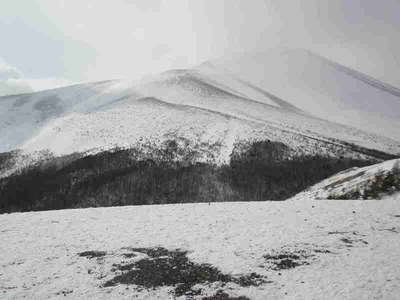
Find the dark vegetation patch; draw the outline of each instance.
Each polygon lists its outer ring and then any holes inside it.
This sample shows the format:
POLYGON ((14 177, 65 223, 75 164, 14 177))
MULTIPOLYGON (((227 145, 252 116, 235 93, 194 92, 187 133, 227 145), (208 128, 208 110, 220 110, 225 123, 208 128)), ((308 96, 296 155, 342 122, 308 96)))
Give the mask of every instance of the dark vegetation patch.
POLYGON ((43 163, 29 167, 9 177, 0 179, 0 213, 23 211, 32 211, 92 207, 200 202, 284 200, 314 184, 342 170, 355 166, 359 167, 374 163, 374 161, 316 156, 289 157, 291 149, 282 143, 267 141, 259 141, 236 147, 232 154, 230 163, 221 167, 211 163, 197 163, 199 153, 176 140, 169 140, 162 146, 148 146, 145 151, 140 147, 128 149, 117 149, 87 156, 79 153, 57 158, 49 158, 43 163))
POLYGON ((346 182, 348 182, 356 178, 363 176, 365 173, 365 171, 362 171, 354 175, 343 178, 326 186, 325 189, 330 189, 342 184, 346 182))
POLYGON ((351 240, 347 238, 342 238, 340 239, 343 243, 348 244, 353 244, 353 240, 351 240))
POLYGON ((362 238, 359 237, 365 237, 365 235, 357 232, 355 231, 331 231, 327 233, 329 234, 327 235, 337 235, 342 236, 338 239, 347 247, 350 248, 354 246, 355 244, 359 244, 368 245, 369 243, 362 238))
POLYGON ((327 233, 329 234, 327 235, 340 235, 350 233, 347 231, 331 231, 327 233))
POLYGON ((291 269, 304 265, 309 265, 309 262, 306 260, 312 255, 308 255, 302 252, 292 253, 284 252, 286 253, 276 254, 268 254, 263 256, 266 261, 269 269, 276 271, 291 269))
POLYGON ((328 254, 332 254, 332 251, 331 251, 327 249, 315 249, 314 251, 315 253, 328 254))
POLYGON ((86 251, 84 252, 78 253, 79 256, 88 258, 89 259, 95 258, 104 257, 107 253, 103 251, 86 251))
POLYGON ((245 296, 233 297, 221 290, 219 290, 215 295, 207 297, 203 297, 202 300, 251 300, 245 296))
POLYGON ((161 247, 149 248, 139 248, 127 247, 123 249, 125 249, 130 251, 133 253, 129 253, 135 255, 135 253, 142 253, 152 258, 156 258, 163 257, 170 255, 171 252, 170 251, 166 249, 161 247))
POLYGON ((73 291, 73 290, 68 289, 65 289, 61 290, 62 291, 56 293, 56 295, 61 295, 66 296, 74 292, 73 291))
POLYGON ((177 250, 171 251, 160 247, 158 248, 130 248, 133 254, 146 254, 146 257, 132 262, 119 264, 114 264, 111 270, 115 275, 114 277, 103 284, 103 287, 112 287, 120 284, 131 285, 135 285, 141 288, 150 289, 155 289, 161 287, 174 287, 173 292, 175 296, 190 295, 197 295, 201 294, 202 290, 194 287, 199 284, 201 285, 215 283, 220 283, 223 285, 229 283, 234 283, 244 287, 253 286, 258 286, 266 283, 265 278, 259 274, 253 273, 241 276, 235 276, 223 273, 215 267, 209 264, 200 264, 190 261, 186 251, 177 250))
POLYGON ((10 151, 12 152, 8 152, 0 153, 0 173, 10 168, 15 164, 14 159, 18 154, 18 151, 10 151))
POLYGON ((338 142, 348 147, 352 150, 356 152, 361 153, 368 156, 374 157, 378 159, 385 160, 390 160, 399 158, 398 154, 396 155, 383 152, 378 150, 365 148, 354 144, 338 140, 335 141, 338 142))
POLYGON ((287 270, 303 266, 310 265, 312 261, 316 259, 318 255, 325 254, 332 254, 334 253, 325 248, 312 245, 306 244, 308 250, 302 249, 290 249, 286 247, 279 250, 272 251, 272 253, 267 254, 263 256, 265 264, 259 266, 270 270, 277 271, 287 270))
POLYGON ((340 194, 335 194, 329 195, 328 199, 339 200, 364 199, 364 200, 373 199, 380 199, 384 196, 388 196, 400 191, 400 168, 399 163, 396 163, 393 168, 393 169, 388 172, 378 174, 373 178, 367 182, 365 187, 363 190, 359 189, 350 191, 346 193, 340 194))
POLYGON ((233 282, 243 287, 258 286, 260 286, 266 283, 272 283, 272 281, 266 281, 265 276, 263 276, 254 272, 247 275, 243 275, 239 277, 234 278, 233 282))
POLYGON ((133 253, 125 253, 122 255, 126 258, 132 258, 137 256, 137 254, 133 253))
POLYGON ((354 246, 354 244, 362 244, 366 245, 370 244, 366 241, 362 239, 358 239, 346 237, 344 237, 339 240, 346 245, 346 247, 350 248, 354 246))
POLYGON ((329 234, 327 235, 339 235, 352 234, 354 236, 366 236, 355 231, 331 231, 327 233, 329 234))

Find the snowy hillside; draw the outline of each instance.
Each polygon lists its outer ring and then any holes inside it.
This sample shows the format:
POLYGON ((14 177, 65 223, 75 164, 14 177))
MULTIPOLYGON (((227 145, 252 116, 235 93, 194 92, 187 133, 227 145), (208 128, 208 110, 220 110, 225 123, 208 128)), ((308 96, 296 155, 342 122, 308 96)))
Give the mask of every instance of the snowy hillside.
POLYGON ((205 297, 224 293, 237 300, 294 299, 338 299, 397 299, 400 292, 400 276, 398 266, 400 262, 400 200, 388 199, 384 201, 297 201, 246 203, 222 203, 86 209, 0 215, 0 266, 0 297, 6 299, 175 299, 227 299, 205 297))
POLYGON ((101 151, 116 147, 128 147, 142 140, 161 142, 173 138, 185 138, 196 144, 221 144, 220 151, 214 155, 219 162, 227 162, 235 142, 252 139, 267 139, 284 143, 293 149, 293 153, 306 154, 325 153, 331 155, 358 155, 366 152, 361 149, 355 149, 350 144, 391 154, 400 154, 400 143, 395 140, 357 129, 313 117, 300 106, 293 105, 257 87, 235 79, 228 75, 211 74, 208 70, 177 70, 167 72, 141 82, 121 81, 111 81, 80 85, 30 94, 0 98, 0 115, 1 151, 21 149, 30 154, 35 151, 48 150, 57 155, 61 155, 92 150, 101 151))
POLYGON ((399 140, 400 132, 400 90, 356 71, 340 65, 308 51, 304 50, 285 50, 277 49, 264 53, 240 55, 234 57, 214 60, 202 65, 200 69, 212 69, 214 73, 230 74, 234 77, 255 85, 283 99, 287 102, 303 110, 323 119, 343 124, 399 140))
POLYGON ((324 150, 327 154, 336 155, 341 147, 349 156, 354 150, 348 144, 392 154, 400 154, 400 137, 398 133, 400 102, 397 90, 307 53, 287 52, 279 56, 284 61, 268 56, 247 57, 237 63, 206 63, 192 70, 172 70, 139 82, 120 80, 84 84, 41 92, 0 98, 0 152, 22 149, 29 153, 46 149, 58 155, 97 149, 106 150, 116 146, 127 147, 143 140, 162 141, 168 138, 186 138, 198 144, 218 142, 223 146, 217 156, 219 161, 227 161, 235 141, 254 139, 267 139, 283 142, 292 148, 294 152, 314 154, 318 146, 324 148, 332 147, 336 150, 324 150), (238 66, 242 71, 240 76, 233 75, 233 66, 238 66), (281 67, 266 68, 272 59, 281 67), (362 125, 359 120, 367 124, 373 124, 374 128, 362 125), (372 112, 380 114, 380 122, 372 112), (278 82, 285 86, 277 87, 278 82))
POLYGON ((400 155, 399 117, 400 102, 398 90, 366 76, 333 63, 307 52, 287 51, 246 57, 230 61, 207 62, 191 70, 171 70, 139 81, 117 80, 83 84, 35 93, 0 98, 0 152, 19 151, 12 154, 12 160, 0 165, 0 178, 4 178, 27 166, 46 159, 80 153, 85 155, 99 153, 118 148, 131 149, 151 144, 153 149, 162 148, 166 142, 174 140, 189 151, 197 152, 196 160, 221 165, 228 164, 237 145, 258 141, 270 141, 284 144, 289 150, 288 158, 308 156, 321 156, 369 161, 393 159, 400 155))
POLYGON ((395 159, 378 164, 361 168, 356 167, 339 173, 311 187, 306 191, 295 196, 294 199, 329 199, 380 199, 395 195, 400 199, 400 159, 395 159))
POLYGON ((19 148, 28 140, 36 135, 51 121, 74 112, 85 112, 93 110, 96 107, 110 101, 110 96, 107 91, 113 84, 112 80, 108 82, 103 82, 84 84, 29 94, 25 94, 13 96, 0 97, 0 151, 4 152, 19 148))

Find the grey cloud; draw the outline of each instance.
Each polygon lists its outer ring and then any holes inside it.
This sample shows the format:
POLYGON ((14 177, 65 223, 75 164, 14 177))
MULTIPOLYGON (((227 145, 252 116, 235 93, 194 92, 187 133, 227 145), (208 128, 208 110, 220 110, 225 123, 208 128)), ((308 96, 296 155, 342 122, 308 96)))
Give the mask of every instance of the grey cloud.
POLYGON ((126 0, 124 1, 128 4, 130 4, 141 10, 146 11, 156 11, 160 10, 163 0, 126 0))
POLYGON ((21 74, 17 69, 5 64, 0 64, 0 80, 17 79, 21 77, 21 74))
POLYGON ((160 59, 166 55, 171 52, 171 50, 169 46, 165 44, 159 44, 152 49, 152 53, 153 59, 157 59, 156 60, 160 59))
POLYGON ((27 76, 37 78, 67 78, 72 81, 93 80, 137 76, 147 73, 157 72, 174 64, 177 57, 184 57, 188 64, 195 64, 211 58, 228 55, 233 52, 254 51, 264 51, 277 46, 299 47, 307 49, 400 87, 398 72, 400 68, 400 40, 397 35, 400 30, 400 0, 184 0, 137 0, 91 1, 91 10, 79 1, 64 1, 62 8, 53 0, 31 0, 22 6, 21 1, 1 0, 0 8, 0 32, 2 47, 0 54, 19 67, 27 76), (80 30, 76 29, 79 24, 85 25, 80 30))
POLYGON ((4 63, 0 63, 0 96, 10 95, 28 92, 32 92, 32 89, 28 83, 21 78, 22 74, 15 68, 4 63))
POLYGON ((12 95, 17 94, 32 92, 32 89, 27 82, 22 81, 22 80, 9 79, 7 80, 0 80, 0 96, 12 95))

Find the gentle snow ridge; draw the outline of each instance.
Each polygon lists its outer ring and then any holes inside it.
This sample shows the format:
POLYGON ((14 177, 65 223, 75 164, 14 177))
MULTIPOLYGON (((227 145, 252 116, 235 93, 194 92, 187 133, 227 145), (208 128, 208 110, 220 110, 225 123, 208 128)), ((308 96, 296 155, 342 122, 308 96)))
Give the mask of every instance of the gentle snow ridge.
MULTIPOLYGON (((394 159, 370 166, 359 168, 356 167, 348 170, 343 171, 311 187, 305 191, 293 197, 294 200, 299 199, 326 199, 330 196, 340 196, 352 191, 362 191, 379 175, 384 175, 393 170, 400 167, 400 159, 394 159)), ((391 197, 396 198, 397 196, 391 197)))

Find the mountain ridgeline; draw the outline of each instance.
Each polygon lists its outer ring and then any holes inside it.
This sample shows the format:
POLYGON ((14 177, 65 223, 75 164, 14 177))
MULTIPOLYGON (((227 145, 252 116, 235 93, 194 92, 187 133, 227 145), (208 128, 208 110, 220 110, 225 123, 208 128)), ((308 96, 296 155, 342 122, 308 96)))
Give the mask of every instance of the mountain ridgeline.
MULTIPOLYGON (((356 166, 360 167, 374 163, 376 159, 339 158, 327 156, 291 156, 290 148, 282 143, 267 140, 236 144, 231 154, 229 163, 220 165, 210 162, 196 162, 196 153, 182 146, 174 140, 168 140, 160 147, 155 147, 150 151, 139 148, 122 149, 118 148, 91 155, 75 154, 59 157, 52 157, 22 169, 10 176, 0 179, 0 213, 91 207, 199 202, 284 200, 312 185, 342 170, 356 166)), ((5 153, 0 156, 0 166, 6 166, 13 154, 5 153)))

